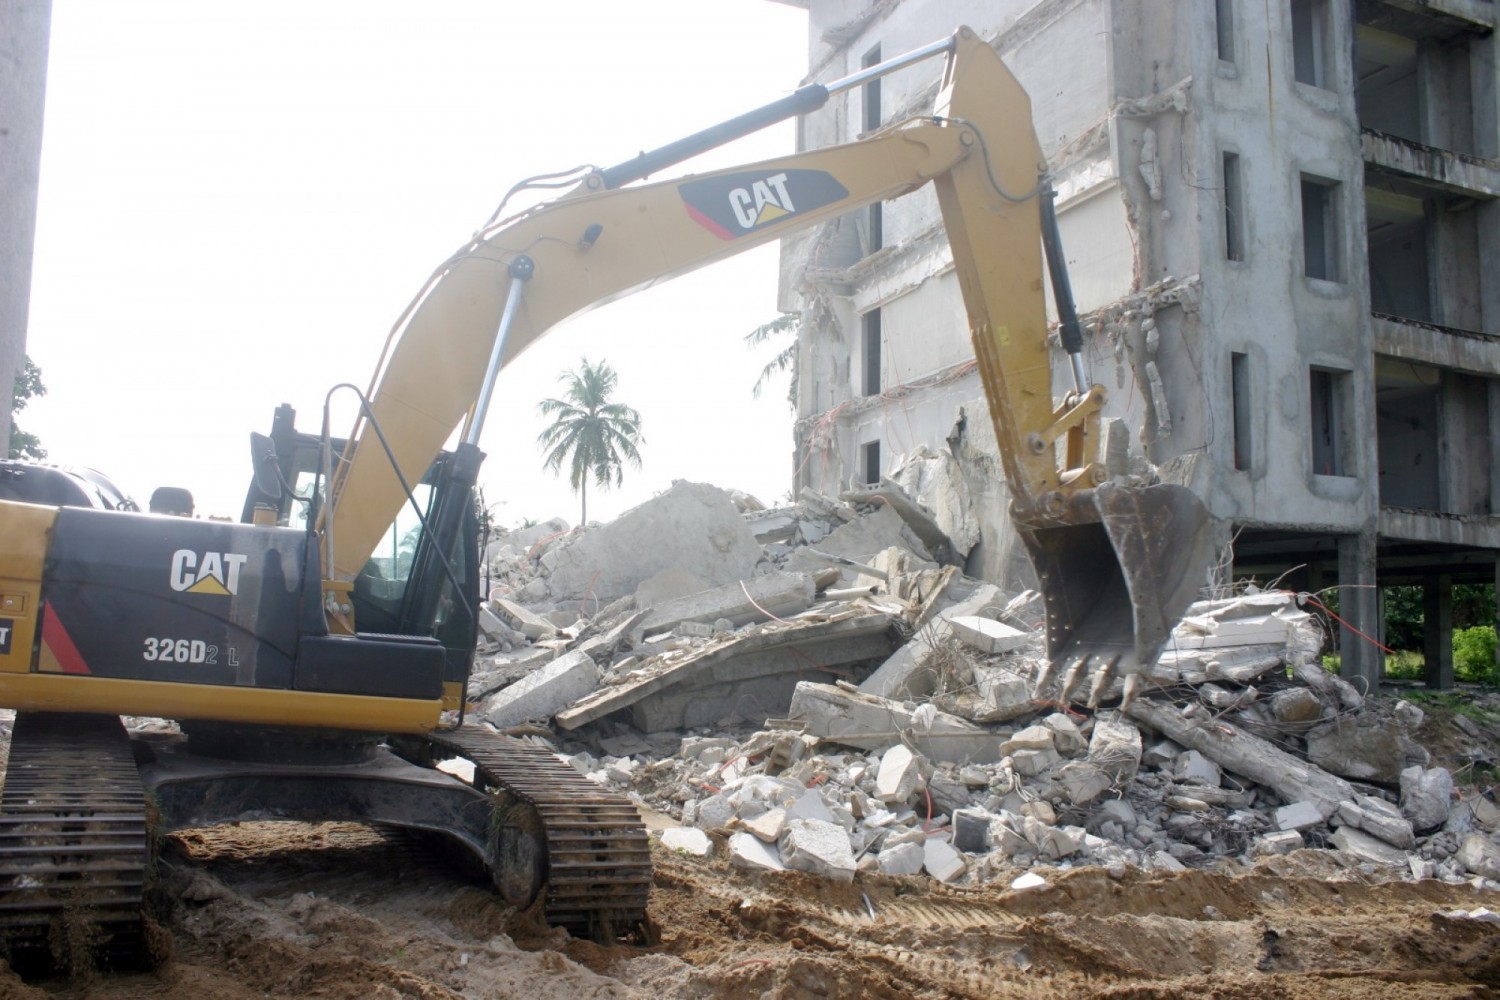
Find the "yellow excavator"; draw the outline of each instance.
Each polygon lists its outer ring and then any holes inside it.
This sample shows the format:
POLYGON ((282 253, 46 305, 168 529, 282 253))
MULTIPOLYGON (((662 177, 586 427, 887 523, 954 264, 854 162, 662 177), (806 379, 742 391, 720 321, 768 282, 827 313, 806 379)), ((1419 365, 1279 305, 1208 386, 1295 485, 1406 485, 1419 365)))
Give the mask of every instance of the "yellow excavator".
POLYGON ((520 908, 540 900, 546 920, 575 934, 618 939, 643 922, 651 876, 648 842, 637 809, 539 748, 464 720, 465 688, 477 641, 478 541, 474 495, 480 434, 502 368, 540 335, 579 312, 854 209, 934 184, 950 242, 1014 509, 1046 600, 1048 652, 1054 664, 1128 676, 1153 660, 1210 565, 1204 507, 1180 486, 1112 484, 1097 459, 1104 388, 1089 384, 1043 161, 1025 94, 988 43, 967 30, 834 83, 807 85, 784 99, 610 168, 534 178, 515 188, 572 186, 563 196, 488 224, 437 269, 396 326, 348 435, 299 433, 290 407, 278 408, 269 435, 252 435, 253 483, 239 524, 64 502, 40 469, 7 468, 0 482, 0 707, 17 710, 0 804, 0 936, 12 961, 42 960, 69 927, 89 924, 91 947, 107 962, 137 955, 153 846, 171 830, 249 818, 367 821, 427 832, 487 873, 503 897, 520 908), (946 57, 944 84, 934 113, 897 122, 848 144, 664 182, 638 183, 677 163, 922 59, 946 57), (1071 386, 1055 401, 1043 290, 1045 247, 1071 386), (131 738, 119 716, 177 719, 182 736, 131 738))

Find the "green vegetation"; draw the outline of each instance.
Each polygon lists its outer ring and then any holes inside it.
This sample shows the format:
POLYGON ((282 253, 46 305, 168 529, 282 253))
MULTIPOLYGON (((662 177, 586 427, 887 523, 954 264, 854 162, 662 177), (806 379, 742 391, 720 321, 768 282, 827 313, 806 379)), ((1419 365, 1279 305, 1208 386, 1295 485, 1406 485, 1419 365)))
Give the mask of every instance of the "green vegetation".
POLYGON ((21 371, 16 374, 13 385, 12 420, 8 450, 8 458, 39 460, 45 458, 47 453, 40 445, 39 438, 35 435, 21 430, 15 422, 15 416, 23 410, 30 399, 46 395, 47 390, 41 379, 40 370, 27 356, 21 371))
POLYGON ((1492 625, 1482 625, 1455 631, 1453 639, 1454 674, 1457 680, 1476 683, 1493 684, 1497 681, 1496 660, 1496 628, 1492 625))
POLYGON ((538 436, 538 445, 547 452, 543 466, 559 474, 564 463, 569 463, 569 483, 581 498, 580 526, 587 524, 587 484, 591 476, 601 489, 620 484, 623 479, 623 465, 627 460, 637 469, 641 464, 637 446, 642 443, 640 414, 630 406, 609 401, 617 385, 617 374, 607 362, 592 364, 582 357, 579 370, 562 372, 557 379, 566 386, 565 399, 545 399, 537 405, 540 415, 553 417, 555 421, 538 436))

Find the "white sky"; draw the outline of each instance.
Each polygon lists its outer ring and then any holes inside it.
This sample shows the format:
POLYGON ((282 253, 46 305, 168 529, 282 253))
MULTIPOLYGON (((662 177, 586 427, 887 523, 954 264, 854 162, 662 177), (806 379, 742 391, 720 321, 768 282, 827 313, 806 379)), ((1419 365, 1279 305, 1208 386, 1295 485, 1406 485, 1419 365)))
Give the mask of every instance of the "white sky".
MULTIPOLYGON (((53 462, 98 467, 144 504, 156 485, 183 485, 194 492, 200 514, 238 515, 249 477, 248 433, 268 430, 275 405, 290 402, 303 429, 316 430, 326 389, 341 381, 367 386, 389 327, 434 267, 478 228, 513 181, 587 162, 606 166, 786 94, 806 71, 806 13, 768 0, 252 0, 54 0, 28 349, 50 392, 21 413, 20 426, 39 435, 53 462)), ((610 361, 621 375, 617 398, 642 412, 643 469, 627 469, 623 489, 590 493, 589 519, 608 519, 684 478, 747 490, 772 504, 789 490, 794 459, 784 378, 753 401, 750 390, 769 353, 746 350, 742 335, 776 316, 776 250, 772 244, 559 326, 502 373, 481 444, 489 456, 480 479, 502 525, 557 516, 576 522, 579 504, 565 481, 541 471, 536 401, 562 392, 555 377, 583 356, 610 361)), ((696 170, 782 155, 794 147, 787 122, 691 165, 696 170)))

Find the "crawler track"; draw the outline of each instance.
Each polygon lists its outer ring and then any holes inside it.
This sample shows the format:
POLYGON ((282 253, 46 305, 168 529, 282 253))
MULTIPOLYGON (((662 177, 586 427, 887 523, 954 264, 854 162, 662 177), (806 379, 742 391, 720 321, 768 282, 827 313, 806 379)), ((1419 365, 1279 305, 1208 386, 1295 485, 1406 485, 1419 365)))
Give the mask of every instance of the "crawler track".
POLYGON ((16 716, 0 804, 0 934, 14 965, 72 964, 97 958, 107 964, 134 964, 142 952, 142 906, 145 877, 150 856, 145 799, 128 735, 116 717, 33 713, 16 716))
POLYGON ((444 752, 471 761, 476 767, 476 784, 503 789, 536 812, 544 832, 546 877, 545 916, 549 925, 565 927, 574 936, 610 940, 629 934, 644 920, 652 876, 649 842, 638 809, 625 798, 605 791, 547 750, 471 725, 452 732, 434 734, 428 739, 444 752))

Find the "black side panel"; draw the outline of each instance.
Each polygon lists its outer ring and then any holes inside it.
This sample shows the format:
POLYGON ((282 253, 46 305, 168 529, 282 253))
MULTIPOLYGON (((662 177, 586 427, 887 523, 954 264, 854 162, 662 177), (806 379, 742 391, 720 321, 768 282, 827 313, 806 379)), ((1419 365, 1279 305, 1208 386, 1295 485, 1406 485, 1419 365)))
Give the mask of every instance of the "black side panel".
POLYGON ((342 694, 436 700, 442 696, 445 649, 435 638, 361 634, 353 638, 345 636, 309 636, 302 639, 299 649, 295 687, 299 690, 342 694))
POLYGON ((291 688, 301 609, 301 585, 306 543, 302 531, 164 516, 66 508, 61 510, 44 573, 44 642, 66 671, 118 678, 276 688, 291 688))

